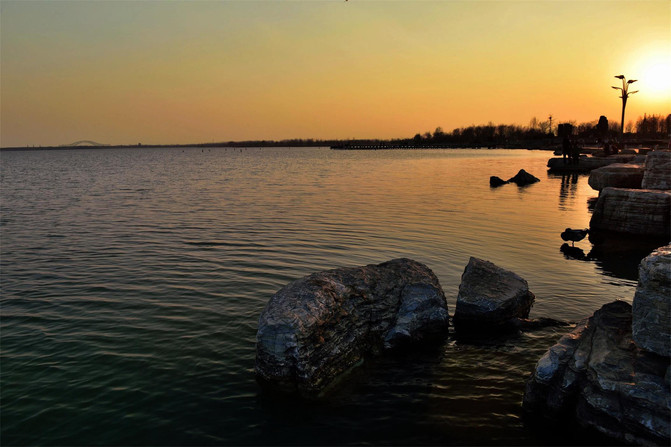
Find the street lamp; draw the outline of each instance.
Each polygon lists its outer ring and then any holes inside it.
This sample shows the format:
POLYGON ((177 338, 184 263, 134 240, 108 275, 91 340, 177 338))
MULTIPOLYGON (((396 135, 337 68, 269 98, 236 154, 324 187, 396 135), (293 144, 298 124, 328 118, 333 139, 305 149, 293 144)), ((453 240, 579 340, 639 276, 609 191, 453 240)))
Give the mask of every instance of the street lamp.
POLYGON ((639 91, 628 92, 629 85, 637 81, 638 80, 629 80, 627 81, 624 75, 619 75, 614 77, 622 80, 622 87, 618 87, 612 86, 612 88, 621 91, 622 105, 621 130, 621 135, 622 143, 624 143, 623 133, 624 131, 624 125, 625 109, 628 97, 633 94, 637 93, 639 91))

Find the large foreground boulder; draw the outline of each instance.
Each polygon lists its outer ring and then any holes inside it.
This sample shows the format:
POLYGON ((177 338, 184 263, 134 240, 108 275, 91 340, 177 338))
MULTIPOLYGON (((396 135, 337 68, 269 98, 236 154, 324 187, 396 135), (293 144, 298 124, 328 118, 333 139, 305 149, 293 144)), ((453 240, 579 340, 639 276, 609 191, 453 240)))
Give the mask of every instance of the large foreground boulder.
POLYGON ((256 349, 256 374, 261 383, 283 391, 297 391, 306 396, 318 395, 340 375, 363 360, 365 355, 404 345, 447 332, 449 318, 445 296, 435 275, 427 266, 409 259, 397 259, 382 264, 351 268, 342 268, 313 274, 288 284, 273 296, 260 316, 256 349))
POLYGON ((503 269, 488 261, 472 257, 465 269, 461 279, 454 318, 456 328, 467 328, 491 330, 512 323, 518 318, 527 318, 535 297, 529 290, 527 282, 513 272, 503 269))
POLYGON ((610 165, 595 169, 591 171, 588 181, 589 185, 594 189, 600 191, 606 187, 633 188, 640 189, 645 170, 643 164, 623 163, 616 163, 610 165))
POLYGON ((671 152, 667 151, 653 151, 648 154, 646 158, 645 169, 645 173, 642 182, 642 188, 649 189, 658 189, 667 190, 671 189, 671 152))
POLYGON ((590 221, 590 229, 605 230, 638 235, 670 237, 671 231, 671 191, 636 189, 627 189, 606 187, 601 191, 590 221))
POLYGON ((671 244, 656 250, 642 260, 639 269, 639 281, 633 302, 633 316, 632 331, 633 339, 639 347, 662 356, 671 357, 671 244))
POLYGON ((537 363, 534 373, 527 382, 523 402, 524 410, 532 417, 544 416, 561 420, 569 418, 622 442, 637 444, 653 444, 668 445, 671 434, 671 394, 665 378, 670 358, 658 356, 637 348, 631 337, 631 305, 622 301, 616 301, 604 306, 588 319, 582 322, 570 333, 561 338, 537 363))

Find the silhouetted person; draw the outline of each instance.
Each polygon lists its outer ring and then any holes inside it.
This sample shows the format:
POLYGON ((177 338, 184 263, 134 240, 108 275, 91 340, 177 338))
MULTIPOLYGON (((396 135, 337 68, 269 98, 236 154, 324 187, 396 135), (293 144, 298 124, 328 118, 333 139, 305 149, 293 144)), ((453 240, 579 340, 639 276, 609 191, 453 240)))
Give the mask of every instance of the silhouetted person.
POLYGON ((571 160, 572 164, 579 164, 580 155, 581 149, 577 142, 572 142, 571 145, 571 160))
POLYGON ((564 137, 562 141, 562 155, 564 164, 566 164, 567 160, 568 157, 570 162, 571 148, 571 143, 568 137, 569 136, 564 136, 564 137))
POLYGON ((604 142, 604 156, 608 156, 611 154, 610 143, 608 139, 607 138, 604 142))

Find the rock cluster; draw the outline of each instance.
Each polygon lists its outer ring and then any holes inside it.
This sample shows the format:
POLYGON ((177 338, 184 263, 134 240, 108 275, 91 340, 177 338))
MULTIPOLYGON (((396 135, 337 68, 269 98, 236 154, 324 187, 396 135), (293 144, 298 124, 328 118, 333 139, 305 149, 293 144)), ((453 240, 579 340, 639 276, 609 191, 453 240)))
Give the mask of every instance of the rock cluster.
POLYGON ((642 260, 639 269, 639 282, 633 302, 633 320, 632 331, 633 339, 638 346, 649 351, 665 357, 671 357, 671 244, 656 250, 642 260))
POLYGON ((668 384, 663 381, 669 358, 664 359, 636 348, 631 339, 631 306, 623 301, 617 301, 604 306, 587 320, 580 323, 573 332, 564 336, 538 361, 534 374, 527 383, 523 403, 525 410, 532 414, 558 417, 571 416, 581 423, 621 441, 638 444, 663 443, 668 442, 670 434, 671 398, 668 384))
POLYGON ((272 297, 260 317, 257 335, 256 358, 256 373, 260 382, 285 391, 297 391, 306 396, 318 395, 342 373, 361 362, 365 355, 409 343, 439 334, 446 334, 449 318, 446 300, 437 278, 429 268, 418 262, 407 259, 397 259, 382 264, 351 268, 342 268, 313 274, 288 284, 272 297))
POLYGON ((671 151, 653 151, 646 156, 644 170, 640 164, 614 164, 592 171, 589 180, 590 186, 601 191, 590 224, 590 228, 646 236, 656 236, 669 237, 671 233, 671 151))
POLYGON ((516 175, 506 181, 496 176, 490 176, 490 187, 497 187, 509 183, 514 183, 520 186, 524 186, 535 183, 541 180, 527 172, 522 168, 516 175))
POLYGON ((592 170, 588 182, 593 189, 600 191, 606 187, 654 189, 665 190, 671 189, 671 152, 667 151, 653 151, 647 155, 637 156, 633 162, 627 163, 615 163, 592 170))
MULTIPOLYGON (((260 383, 285 392, 296 392, 309 397, 317 396, 346 371, 360 363, 366 355, 411 344, 438 335, 447 335, 449 318, 445 296, 436 277, 428 267, 410 259, 397 259, 378 265, 330 270, 313 274, 288 284, 272 297, 260 316, 256 343, 256 373, 260 383)), ((458 330, 472 335, 473 331, 528 330, 565 324, 553 319, 526 320, 535 298, 524 279, 487 261, 471 258, 463 273, 454 320, 458 330)))
POLYGON ((535 297, 529 290, 527 282, 513 272, 503 269, 488 261, 471 257, 462 275, 454 317, 454 323, 457 329, 467 327, 493 329, 511 323, 518 318, 527 318, 535 297))
POLYGON ((642 182, 642 188, 647 189, 660 189, 667 190, 671 189, 671 152, 667 151, 652 151, 647 156, 645 166, 645 173, 642 182))
POLYGON ((606 187, 633 188, 640 188, 643 180, 645 170, 643 164, 623 163, 617 163, 599 168, 591 171, 588 181, 589 185, 594 189, 600 191, 606 187))
POLYGON ((671 191, 634 189, 613 188, 607 187, 602 190, 590 221, 590 228, 600 230, 606 230, 639 235, 668 237, 671 233, 671 191))
POLYGON ((654 444, 667 445, 671 436, 671 407, 669 341, 669 317, 671 273, 671 245, 655 251, 641 263, 639 283, 632 308, 627 302, 618 301, 605 305, 549 349, 538 362, 534 372, 526 384, 523 407, 531 415, 558 418, 568 417, 620 441, 635 444, 654 444))

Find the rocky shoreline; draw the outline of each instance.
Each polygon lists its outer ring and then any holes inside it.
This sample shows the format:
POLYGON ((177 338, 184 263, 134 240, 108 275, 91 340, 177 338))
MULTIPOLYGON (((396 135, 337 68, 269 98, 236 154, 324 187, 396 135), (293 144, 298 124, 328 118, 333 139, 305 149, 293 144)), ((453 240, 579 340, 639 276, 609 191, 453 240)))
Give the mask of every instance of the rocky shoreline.
MULTIPOLYGON (((535 296, 523 278, 486 260, 471 258, 463 273, 451 324, 444 293, 435 274, 425 265, 409 259, 398 259, 375 265, 331 270, 312 274, 289 284, 275 294, 261 314, 257 333, 255 373, 263 388, 314 398, 337 386, 339 380, 366 359, 387 351, 415 347, 433 339, 443 340, 450 335, 449 326, 458 334, 535 330, 542 327, 567 324, 549 319, 527 320, 535 296)), ((671 244, 654 251, 640 263, 638 287, 632 305, 618 301, 605 305, 563 337, 542 356, 526 383, 522 407, 532 422, 539 419, 575 423, 622 443, 667 445, 671 439, 671 244)), ((590 185, 602 188, 589 226, 596 231, 602 229, 622 235, 654 235, 669 238, 670 199, 671 152, 661 152, 649 154, 644 166, 611 166, 606 174, 596 171, 590 185)))
MULTIPOLYGON (((415 347, 432 339, 443 339, 449 336, 450 319, 445 295, 435 275, 426 265, 410 259, 396 259, 377 265, 336 269, 312 274, 291 283, 274 294, 260 316, 257 334, 255 371, 258 381, 264 388, 287 393, 296 393, 309 398, 321 397, 345 373, 363 361, 382 352, 415 347)), ((529 320, 528 316, 535 297, 525 280, 514 273, 481 259, 471 258, 463 273, 453 320, 455 330, 462 334, 506 332, 520 330, 530 330, 566 324, 552 319, 529 320)))
POLYGON ((596 230, 611 231, 628 235, 645 236, 655 236, 669 239, 671 234, 671 151, 653 151, 646 156, 644 164, 639 163, 625 164, 612 164, 592 171, 589 178, 589 185, 600 192, 590 222, 590 228, 596 230))
POLYGON ((604 306, 553 345, 538 362, 534 371, 527 383, 522 407, 530 417, 572 421, 591 428, 620 442, 642 445, 668 445, 671 435, 671 375, 669 333, 671 322, 671 245, 658 249, 641 262, 639 285, 632 306, 622 301, 616 301, 604 306))
MULTIPOLYGON (((256 376, 263 389, 294 394, 313 399, 333 390, 352 369, 382 352, 421 346, 432 340, 443 340, 449 336, 450 319, 444 294, 436 277, 427 266, 409 259, 398 259, 377 265, 337 269, 313 274, 289 284, 274 295, 261 315, 257 337, 256 376)), ((641 262, 639 283, 632 306, 620 300, 606 305, 578 324, 543 355, 528 379, 522 407, 533 425, 539 420, 578 424, 620 442, 649 445, 664 445, 670 439, 671 409, 671 244, 656 250, 641 262)), ((455 336, 477 333, 506 333, 512 330, 528 331, 548 326, 568 325, 551 319, 527 320, 529 310, 535 298, 524 279, 487 261, 472 257, 463 273, 453 321, 455 336)))

